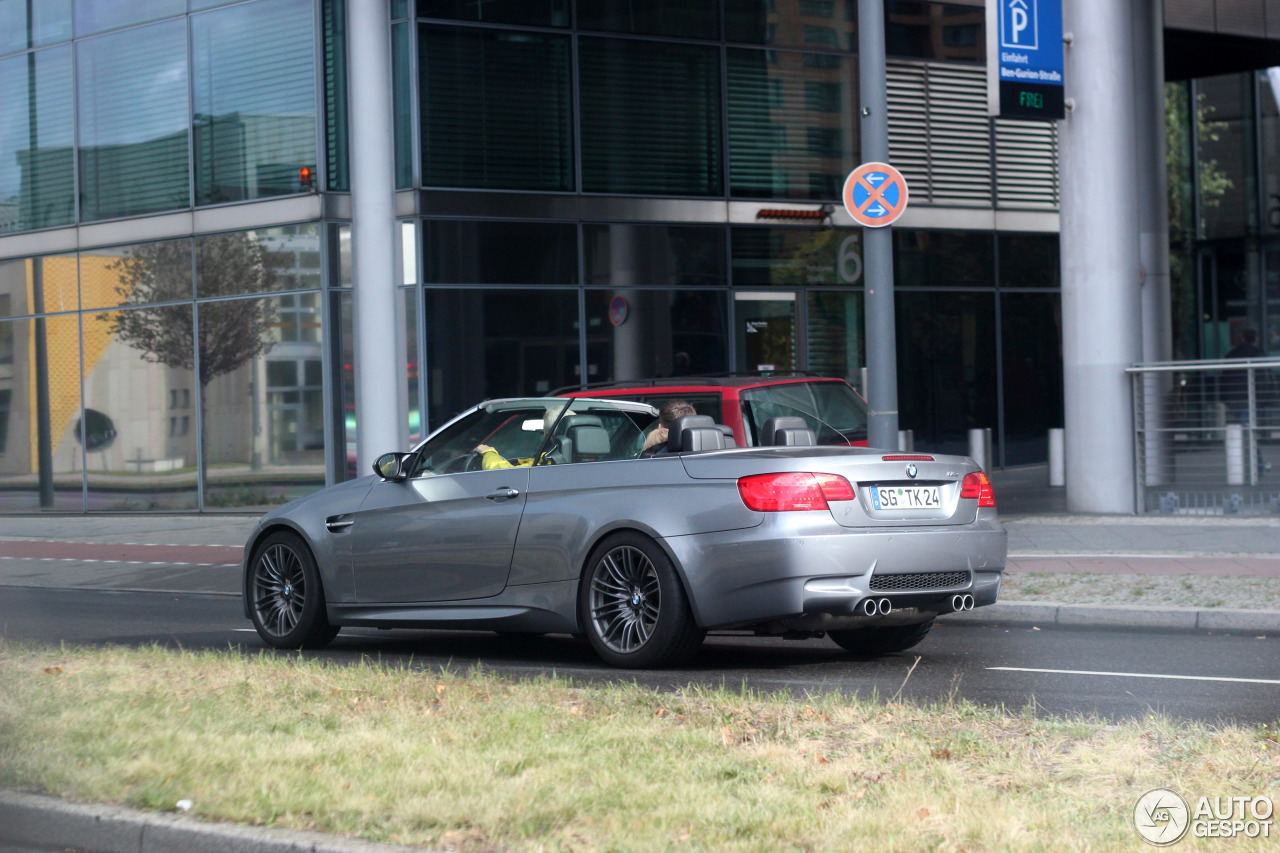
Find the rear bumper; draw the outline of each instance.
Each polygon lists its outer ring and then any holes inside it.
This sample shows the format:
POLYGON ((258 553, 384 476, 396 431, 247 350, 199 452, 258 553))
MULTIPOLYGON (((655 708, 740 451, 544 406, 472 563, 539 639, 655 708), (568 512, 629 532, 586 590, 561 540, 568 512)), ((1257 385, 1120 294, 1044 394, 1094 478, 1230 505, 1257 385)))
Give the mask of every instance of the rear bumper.
POLYGON ((759 527, 670 538, 662 540, 680 567, 698 624, 705 628, 731 628, 778 622, 785 628, 813 630, 875 624, 904 624, 922 621, 952 610, 951 601, 955 594, 972 594, 975 607, 996 603, 1007 551, 1007 533, 995 518, 981 516, 971 524, 946 527, 842 529, 824 513, 770 513, 759 527), (963 572, 962 582, 942 585, 934 578, 927 590, 895 582, 891 592, 871 588, 876 575, 963 572), (861 616, 860 603, 868 597, 889 599, 894 611, 886 616, 861 616))

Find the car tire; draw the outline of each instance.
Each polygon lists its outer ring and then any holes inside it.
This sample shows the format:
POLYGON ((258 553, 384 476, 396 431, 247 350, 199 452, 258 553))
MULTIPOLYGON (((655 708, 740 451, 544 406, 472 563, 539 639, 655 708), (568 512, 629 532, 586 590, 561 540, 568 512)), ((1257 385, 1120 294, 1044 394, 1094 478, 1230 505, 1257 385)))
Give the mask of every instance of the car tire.
POLYGON ((596 654, 608 664, 623 668, 659 668, 677 665, 690 660, 700 647, 705 634, 696 624, 685 592, 671 560, 653 540, 639 533, 626 532, 610 536, 597 545, 588 559, 579 588, 579 614, 589 642, 596 654))
POLYGON ((867 658, 876 657, 886 654, 904 651, 915 646, 925 639, 936 621, 931 619, 926 622, 910 625, 875 628, 864 628, 828 631, 828 636, 836 643, 856 656, 867 658))
POLYGON ((251 617, 258 634, 268 644, 274 647, 291 649, 324 647, 337 635, 340 629, 328 622, 323 591, 315 561, 310 550, 297 534, 281 531, 266 537, 255 550, 250 566, 249 589, 251 617))

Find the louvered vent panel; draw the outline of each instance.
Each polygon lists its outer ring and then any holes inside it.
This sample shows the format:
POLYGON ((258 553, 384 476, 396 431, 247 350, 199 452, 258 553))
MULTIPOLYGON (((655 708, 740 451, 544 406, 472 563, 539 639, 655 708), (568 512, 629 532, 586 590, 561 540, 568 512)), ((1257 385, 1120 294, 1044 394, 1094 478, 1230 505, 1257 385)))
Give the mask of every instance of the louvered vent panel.
POLYGON ((997 175, 997 206, 1002 207, 1057 209, 1059 205, 1058 160, 1058 141, 1057 124, 1053 122, 998 119, 994 121, 997 175))
POLYGON ((929 114, 926 95, 926 75, 924 66, 891 64, 887 66, 886 82, 888 105, 888 131, 891 162, 904 176, 908 184, 911 201, 915 203, 930 203, 928 139, 929 135, 929 114))
POLYGON ((916 65, 889 63, 887 67, 890 151, 892 161, 906 176, 914 202, 986 207, 991 205, 992 185, 990 121, 986 113, 986 82, 984 69, 963 66, 932 64, 916 65))

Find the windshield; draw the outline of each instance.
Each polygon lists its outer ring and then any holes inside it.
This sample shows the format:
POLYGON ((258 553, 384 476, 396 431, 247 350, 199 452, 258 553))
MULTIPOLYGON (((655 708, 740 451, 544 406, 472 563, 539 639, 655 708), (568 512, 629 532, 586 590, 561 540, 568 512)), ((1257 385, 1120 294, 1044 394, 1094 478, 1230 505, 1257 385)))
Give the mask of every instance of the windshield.
POLYGON ((867 438, 866 405, 846 382, 829 381, 825 382, 797 382, 742 390, 741 395, 744 424, 750 446, 759 445, 764 425, 770 418, 782 416, 799 416, 804 418, 815 433, 819 445, 847 445, 867 438))

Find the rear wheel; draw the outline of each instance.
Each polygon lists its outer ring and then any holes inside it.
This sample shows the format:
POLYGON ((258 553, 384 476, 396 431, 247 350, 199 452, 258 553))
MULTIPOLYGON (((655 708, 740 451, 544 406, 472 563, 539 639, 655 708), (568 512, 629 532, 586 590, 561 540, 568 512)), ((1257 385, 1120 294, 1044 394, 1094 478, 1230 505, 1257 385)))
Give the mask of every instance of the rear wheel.
POLYGON ((279 648, 317 648, 326 645, 336 636, 340 629, 329 624, 326 616, 324 596, 315 562, 310 551, 297 535, 282 531, 270 535, 261 543, 253 557, 249 587, 252 620, 258 633, 269 645, 279 648))
POLYGON ((654 541, 638 533, 628 532, 608 537, 595 548, 589 558, 579 591, 579 610, 588 640, 596 653, 610 665, 627 668, 652 668, 676 665, 690 659, 699 648, 705 634, 695 623, 686 595, 670 559, 654 541))
POLYGON ((840 646, 857 656, 869 658, 910 649, 922 641, 934 625, 934 619, 922 623, 910 625, 887 627, 875 627, 829 631, 828 636, 840 646))

